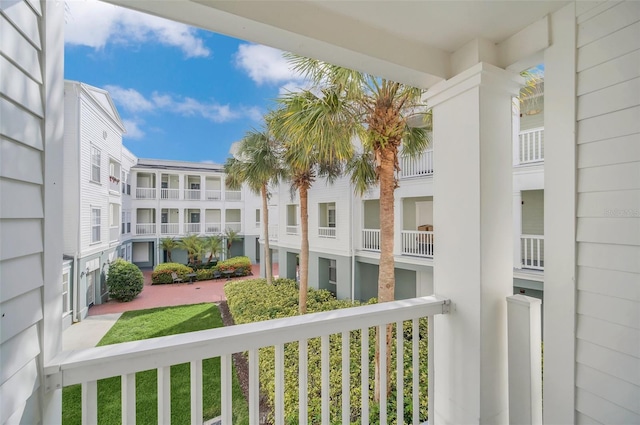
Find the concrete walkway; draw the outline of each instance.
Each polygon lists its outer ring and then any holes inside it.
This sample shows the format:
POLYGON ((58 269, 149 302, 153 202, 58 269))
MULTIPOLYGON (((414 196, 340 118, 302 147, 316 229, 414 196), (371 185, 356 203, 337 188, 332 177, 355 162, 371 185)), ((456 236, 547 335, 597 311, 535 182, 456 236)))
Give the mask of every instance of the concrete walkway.
MULTIPOLYGON (((144 271, 144 284, 143 291, 133 300, 129 302, 120 302, 112 299, 103 304, 91 306, 87 317, 81 321, 73 324, 63 332, 63 350, 72 350, 95 347, 96 345, 120 317, 123 312, 159 307, 163 307, 194 304, 206 302, 218 303, 227 300, 223 289, 228 280, 224 279, 178 284, 151 285, 151 271, 144 271)), ((231 281, 259 278, 259 265, 255 263, 252 267, 253 275, 231 279, 231 281)), ((278 265, 274 264, 274 275, 278 275, 278 265)))

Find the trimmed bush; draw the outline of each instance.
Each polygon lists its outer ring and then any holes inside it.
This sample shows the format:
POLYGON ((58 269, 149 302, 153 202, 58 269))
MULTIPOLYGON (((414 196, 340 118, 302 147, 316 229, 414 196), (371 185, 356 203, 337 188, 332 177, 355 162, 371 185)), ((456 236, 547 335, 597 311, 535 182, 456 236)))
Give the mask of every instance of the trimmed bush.
POLYGON ((191 268, 179 263, 163 263, 156 266, 152 274, 152 284, 168 284, 173 283, 172 273, 175 272, 182 280, 187 280, 186 274, 193 273, 193 270, 191 268))
POLYGON ((251 263, 248 257, 244 256, 238 256, 219 262, 214 269, 221 272, 229 270, 234 270, 241 269, 245 271, 244 275, 248 275, 251 274, 251 263))
POLYGON ((107 285, 110 297, 122 301, 131 301, 142 291, 144 282, 143 274, 137 266, 122 259, 117 259, 110 265, 107 280, 107 285))
POLYGON ((211 269, 200 269, 196 270, 196 280, 198 281, 211 280, 213 279, 213 270, 211 269))
MULTIPOLYGON (((274 285, 267 285, 265 279, 253 279, 241 281, 231 281, 224 286, 229 308, 237 324, 246 323, 298 315, 298 290, 295 281, 287 279, 274 279, 274 285)), ((309 416, 304 423, 321 423, 321 361, 320 338, 308 339, 308 390, 309 416)), ((285 424, 298 424, 298 344, 285 344, 285 402, 285 424)), ((359 423, 361 399, 360 352, 361 330, 350 331, 350 391, 351 423, 359 423)), ((330 365, 330 414, 332 418, 341 418, 341 335, 330 335, 330 365)), ((412 333, 411 322, 405 322, 399 336, 404 342, 403 364, 404 368, 404 419, 402 423, 412 423, 412 375, 411 349, 412 333)), ((427 319, 420 319, 419 340, 420 362, 419 379, 420 421, 427 421, 427 382, 427 319)), ((260 369, 260 387, 264 392, 270 405, 274 405, 275 384, 274 347, 260 349, 259 357, 260 369)), ((308 313, 358 306, 362 303, 336 299, 328 291, 310 289, 308 295, 308 313)), ((378 423, 379 407, 373 399, 374 378, 375 328, 370 328, 367 337, 369 341, 370 424, 378 423)), ((387 398, 387 413, 389 423, 396 423, 396 331, 393 325, 392 359, 390 369, 391 390, 387 398)), ((273 424, 273 410, 268 416, 273 424)), ((377 302, 373 298, 365 304, 371 304, 377 302)))

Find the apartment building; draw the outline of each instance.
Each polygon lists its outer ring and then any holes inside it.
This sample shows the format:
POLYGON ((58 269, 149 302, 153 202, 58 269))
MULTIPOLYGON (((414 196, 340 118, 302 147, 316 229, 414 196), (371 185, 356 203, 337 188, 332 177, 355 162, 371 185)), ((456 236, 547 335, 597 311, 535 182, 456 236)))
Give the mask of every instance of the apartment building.
MULTIPOLYGON (((189 362, 193 368, 192 412, 202 412, 202 360, 219 354, 226 376, 232 376, 231 351, 249 351, 250 370, 257 370, 258 348, 293 343, 306 348, 308 338, 352 331, 344 324, 355 323, 356 329, 401 321, 416 309, 429 318, 429 357, 411 359, 429 365, 429 423, 640 423, 639 340, 640 213, 639 100, 640 3, 632 1, 573 1, 467 2, 464 8, 454 2, 381 2, 372 8, 347 2, 165 2, 110 1, 114 3, 383 76, 428 90, 428 101, 434 111, 434 159, 438 162, 433 174, 434 266, 434 296, 320 314, 322 323, 304 316, 235 327, 227 333, 187 334, 142 344, 127 344, 72 353, 62 352, 63 163, 64 111, 63 50, 64 2, 18 1, 0 3, 2 23, 0 101, 2 148, 0 175, 0 291, 1 329, 0 423, 60 423, 63 386, 82 384, 84 422, 97 423, 97 380, 122 375, 126 394, 122 417, 132 417, 135 409, 134 373, 156 367, 163 396, 171 392, 169 366, 189 362), (529 335, 534 323, 514 321, 509 309, 513 301, 513 233, 508 225, 513 210, 512 126, 508 118, 510 96, 517 95, 517 72, 543 60, 545 65, 544 227, 545 231, 544 382, 528 368, 510 369, 512 336, 529 335)), ((259 388, 251 385, 249 407, 252 423, 259 422, 259 388)), ((532 337, 527 357, 532 365, 541 365, 532 354, 539 346, 532 337)), ((223 423, 231 423, 231 402, 222 404, 223 423)), ((160 403, 159 415, 169 419, 168 403, 160 403)), ((231 384, 228 378, 220 389, 224 395, 231 384)), ((300 379, 301 395, 307 381, 300 379)), ((285 372, 276 364, 276 374, 285 372)))
MULTIPOLYGON (((203 236, 221 235, 230 229, 238 235, 228 255, 247 255, 254 263, 259 258, 258 239, 260 228, 259 217, 260 199, 246 188, 231 190, 226 186, 224 171, 222 165, 176 161, 140 159, 123 146, 122 139, 125 129, 117 110, 108 92, 80 82, 65 81, 64 179, 63 184, 64 214, 63 285, 63 322, 65 327, 76 321, 85 318, 91 305, 100 304, 108 300, 106 281, 109 265, 115 258, 123 258, 143 268, 151 268, 166 260, 166 253, 158 247, 162 238, 179 238, 192 234, 203 236)), ((187 263, 187 253, 177 248, 173 254, 173 261, 187 263)))
MULTIPOLYGON (((309 191, 309 240, 310 250, 309 267, 310 285, 333 292, 340 298, 366 300, 377 296, 377 286, 380 239, 379 190, 374 186, 361 196, 355 193, 346 176, 331 185, 321 180, 315 182, 309 191)), ((527 89, 521 92, 522 100, 514 99, 513 106, 513 279, 514 293, 521 293, 542 299, 544 274, 544 100, 541 89, 529 94, 527 89)), ((400 160, 399 185, 395 193, 395 254, 396 300, 433 294, 433 264, 437 259, 438 245, 434 238, 435 227, 433 178, 438 166, 433 155, 434 145, 417 157, 412 158, 401 154, 400 160)), ((299 199, 290 197, 288 184, 284 183, 278 188, 279 216, 273 219, 279 225, 270 229, 271 248, 278 251, 280 275, 296 279, 297 256, 300 244, 299 221, 299 199)))

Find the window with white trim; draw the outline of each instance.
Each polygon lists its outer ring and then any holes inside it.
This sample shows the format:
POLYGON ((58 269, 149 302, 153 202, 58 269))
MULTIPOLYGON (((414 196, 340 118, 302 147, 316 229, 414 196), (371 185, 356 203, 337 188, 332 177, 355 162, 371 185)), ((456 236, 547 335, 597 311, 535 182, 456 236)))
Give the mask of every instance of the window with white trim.
POLYGON ((63 316, 69 314, 71 310, 71 303, 69 287, 69 272, 63 273, 62 281, 63 291, 62 295, 63 305, 63 316))
POLYGON ((100 242, 101 238, 101 208, 91 208, 91 243, 95 243, 100 242))
POLYGON ((260 227, 261 219, 261 210, 256 208, 255 213, 256 228, 258 228, 260 227))
POLYGON ((329 283, 335 285, 337 281, 337 267, 336 260, 329 260, 329 283))
POLYGON ((101 179, 100 180, 101 174, 101 150, 96 147, 92 145, 91 148, 91 181, 95 182, 100 183, 101 179))

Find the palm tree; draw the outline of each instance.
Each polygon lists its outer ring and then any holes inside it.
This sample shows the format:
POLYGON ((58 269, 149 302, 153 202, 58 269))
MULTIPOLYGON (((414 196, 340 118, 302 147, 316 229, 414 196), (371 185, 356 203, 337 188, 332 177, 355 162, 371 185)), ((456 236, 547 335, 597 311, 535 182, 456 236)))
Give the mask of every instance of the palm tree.
POLYGON ((230 256, 231 248, 234 241, 239 240, 241 239, 238 236, 238 232, 230 228, 226 228, 224 235, 224 238, 226 242, 226 252, 227 260, 230 256))
MULTIPOLYGON (((407 155, 414 156, 424 151, 429 146, 428 120, 420 127, 409 126, 407 120, 424 107, 420 103, 423 90, 304 57, 288 54, 288 59, 293 68, 311 81, 315 85, 314 92, 320 91, 330 108, 319 102, 309 103, 305 116, 298 120, 298 134, 314 132, 330 131, 336 143, 342 145, 346 136, 350 140, 356 136, 361 141, 362 149, 349 163, 347 167, 356 191, 363 194, 372 183, 378 183, 380 188, 380 251, 378 289, 378 302, 393 301, 395 292, 394 259, 394 224, 395 220, 394 193, 398 183, 396 172, 400 170, 398 156, 401 149, 407 155), (328 113, 332 119, 322 119, 319 115, 328 113)), ((392 332, 389 325, 386 332, 387 364, 390 364, 392 332)), ((311 99, 314 95, 312 90, 295 96, 311 99)), ((379 373, 376 371, 376 399, 379 399, 379 373)), ((379 371, 379 357, 376 351, 376 370, 379 371)), ((306 145, 300 139, 299 144, 306 145)))
POLYGON ((270 184, 277 184, 283 175, 278 147, 274 138, 266 131, 259 132, 251 130, 247 133, 240 143, 235 157, 228 158, 225 164, 225 171, 227 175, 227 184, 232 188, 238 188, 245 182, 251 191, 262 196, 262 214, 265 268, 267 283, 272 284, 273 277, 271 253, 269 243, 269 236, 268 229, 269 225, 268 202, 270 195, 268 188, 270 184))
POLYGON ((281 108, 269 116, 269 124, 282 145, 283 157, 291 183, 292 193, 298 192, 300 204, 301 245, 299 260, 299 314, 306 313, 308 285, 309 244, 308 237, 308 191, 317 177, 322 177, 331 182, 341 174, 345 162, 354 154, 348 129, 342 127, 345 123, 334 119, 336 100, 332 92, 322 92, 317 95, 309 91, 294 93, 280 98, 281 108))
POLYGON ((222 241, 221 237, 217 235, 215 235, 204 238, 203 243, 204 250, 209 252, 209 256, 208 258, 207 265, 211 263, 214 257, 217 258, 221 251, 222 247, 222 241))
POLYGON ((168 262, 172 262, 172 250, 178 248, 179 246, 178 242, 172 237, 168 238, 164 238, 160 240, 160 244, 159 246, 162 250, 167 252, 167 258, 168 262))
POLYGON ((179 242, 179 247, 187 251, 189 264, 195 264, 201 254, 203 250, 203 244, 201 239, 196 235, 192 234, 185 237, 179 242))

